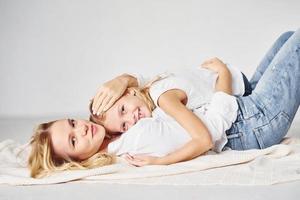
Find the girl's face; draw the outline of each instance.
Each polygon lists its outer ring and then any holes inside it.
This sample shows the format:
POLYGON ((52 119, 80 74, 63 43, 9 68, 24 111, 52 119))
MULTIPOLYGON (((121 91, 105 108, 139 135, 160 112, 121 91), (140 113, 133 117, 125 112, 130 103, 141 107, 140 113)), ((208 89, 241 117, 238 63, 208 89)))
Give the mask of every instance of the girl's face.
POLYGON ((136 96, 128 93, 120 98, 111 108, 106 111, 105 115, 105 119, 103 120, 103 124, 106 129, 111 132, 120 132, 122 133, 126 131, 132 126, 139 120, 142 118, 151 117, 151 112, 145 102, 136 96))
POLYGON ((55 153, 56 154, 65 158, 72 158, 80 160, 86 159, 98 152, 103 141, 105 136, 105 130, 103 126, 93 123, 89 121, 83 120, 66 119, 64 120, 59 120, 54 123, 50 128, 51 139, 53 148, 55 153))

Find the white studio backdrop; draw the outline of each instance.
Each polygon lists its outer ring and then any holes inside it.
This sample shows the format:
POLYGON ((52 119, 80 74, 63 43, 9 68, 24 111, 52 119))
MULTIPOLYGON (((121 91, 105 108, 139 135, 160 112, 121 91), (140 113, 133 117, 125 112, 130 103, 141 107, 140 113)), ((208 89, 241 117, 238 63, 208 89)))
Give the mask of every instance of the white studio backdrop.
POLYGON ((224 1, 216 0, 105 0, 25 0, 0 0, 0 118, 76 115, 87 115, 89 99, 95 94, 97 88, 105 81, 125 72, 139 72, 150 76, 168 69, 191 66, 199 66, 203 60, 212 56, 218 56, 227 63, 238 67, 250 78, 260 60, 276 38, 283 32, 289 30, 294 30, 300 27, 300 0, 228 0, 224 1))

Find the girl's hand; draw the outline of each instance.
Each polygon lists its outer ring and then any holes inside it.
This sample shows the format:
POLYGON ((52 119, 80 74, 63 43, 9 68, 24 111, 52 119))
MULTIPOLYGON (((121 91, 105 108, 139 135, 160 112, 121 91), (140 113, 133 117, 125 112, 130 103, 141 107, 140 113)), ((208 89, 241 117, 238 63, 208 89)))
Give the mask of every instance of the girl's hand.
POLYGON ((139 167, 147 165, 153 165, 158 164, 159 157, 150 156, 143 154, 131 156, 127 154, 127 156, 124 156, 125 159, 129 164, 139 167))
POLYGON ((98 90, 96 94, 93 99, 92 108, 93 114, 95 114, 99 115, 108 110, 123 94, 128 86, 128 82, 121 76, 119 76, 103 84, 98 90))
POLYGON ((230 71, 227 67, 220 59, 216 58, 213 58, 206 61, 202 64, 202 67, 205 68, 209 69, 217 73, 218 73, 218 78, 216 82, 215 89, 217 91, 221 91, 226 93, 230 95, 232 95, 232 76, 230 71))
POLYGON ((202 67, 213 71, 218 73, 223 70, 228 68, 227 67, 226 64, 224 64, 221 60, 216 57, 214 58, 212 58, 205 61, 205 62, 201 64, 202 67))

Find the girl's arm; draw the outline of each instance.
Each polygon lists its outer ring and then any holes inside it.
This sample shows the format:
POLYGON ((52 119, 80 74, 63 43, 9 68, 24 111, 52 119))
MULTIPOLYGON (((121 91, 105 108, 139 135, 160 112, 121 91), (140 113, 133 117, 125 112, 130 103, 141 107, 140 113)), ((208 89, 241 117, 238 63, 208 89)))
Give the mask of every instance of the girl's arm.
POLYGON ((216 58, 213 58, 206 61, 202 64, 202 67, 205 68, 215 71, 217 74, 218 72, 218 78, 216 82, 215 89, 217 91, 221 91, 226 93, 232 95, 232 78, 231 73, 227 67, 220 59, 216 58))
POLYGON ((96 94, 93 99, 92 108, 93 114, 97 114, 98 115, 107 110, 111 107, 120 96, 122 96, 125 91, 128 87, 134 87, 138 86, 138 82, 136 78, 135 77, 128 74, 123 74, 103 84, 98 90, 96 94))
POLYGON ((185 105, 187 98, 186 94, 182 90, 174 89, 175 90, 170 90, 161 95, 158 100, 159 107, 176 120, 191 136, 191 140, 181 148, 173 152, 166 156, 159 159, 157 164, 170 164, 178 162, 192 159, 210 150, 213 146, 210 134, 208 130, 199 117, 196 116, 192 111, 188 109, 185 105))
POLYGON ((191 140, 182 147, 175 151, 162 158, 143 155, 137 155, 127 159, 128 162, 132 164, 137 166, 141 166, 151 164, 156 164, 163 165, 175 163, 192 159, 202 154, 211 149, 213 145, 209 131, 203 123, 193 112, 188 109, 185 105, 187 98, 185 93, 181 90, 177 89, 173 89, 166 92, 160 96, 158 101, 159 107, 176 120, 191 136, 191 140))

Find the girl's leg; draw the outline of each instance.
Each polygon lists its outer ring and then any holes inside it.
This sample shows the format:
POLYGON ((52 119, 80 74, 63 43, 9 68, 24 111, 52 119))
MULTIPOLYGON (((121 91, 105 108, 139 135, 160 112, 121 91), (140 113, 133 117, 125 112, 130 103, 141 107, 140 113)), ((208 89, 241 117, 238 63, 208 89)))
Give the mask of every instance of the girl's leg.
POLYGON ((283 44, 287 41, 294 32, 293 31, 289 31, 284 33, 279 37, 268 51, 261 61, 253 75, 250 81, 251 86, 252 90, 254 90, 258 82, 265 71, 277 53, 281 48, 283 44))
POLYGON ((262 75, 255 89, 252 94, 246 97, 240 97, 237 99, 239 106, 239 112, 237 121, 233 125, 226 133, 229 141, 227 145, 233 149, 239 150, 257 148, 265 148, 275 144, 278 144, 286 134, 295 115, 298 109, 300 101, 300 29, 298 29, 284 44, 274 57, 262 75))
POLYGON ((260 104, 269 109, 270 113, 277 113, 280 111, 285 111, 292 120, 299 106, 300 100, 300 29, 298 29, 285 43, 274 57, 269 66, 265 71, 253 92, 254 93, 253 98, 258 97, 257 101, 260 101, 260 104))

